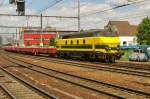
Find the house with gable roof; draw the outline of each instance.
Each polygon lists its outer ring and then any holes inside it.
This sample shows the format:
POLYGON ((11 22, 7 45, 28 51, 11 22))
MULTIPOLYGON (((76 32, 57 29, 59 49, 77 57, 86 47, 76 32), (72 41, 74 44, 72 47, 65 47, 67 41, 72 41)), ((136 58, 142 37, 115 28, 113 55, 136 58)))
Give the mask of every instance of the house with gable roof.
POLYGON ((68 33, 70 32, 66 33, 60 34, 60 37, 63 38, 75 38, 90 37, 104 36, 108 37, 106 36, 110 37, 109 36, 111 37, 112 36, 119 36, 121 42, 120 45, 123 46, 132 46, 137 45, 137 38, 136 36, 138 32, 138 26, 134 25, 132 25, 127 21, 109 21, 107 25, 103 28, 105 29, 92 29, 81 31, 79 34, 78 32, 68 33))
POLYGON ((119 36, 121 41, 120 45, 123 46, 132 46, 137 45, 137 39, 136 35, 138 32, 138 26, 134 25, 132 25, 127 21, 109 21, 107 25, 106 24, 105 29, 109 31, 110 32, 115 33, 119 36))

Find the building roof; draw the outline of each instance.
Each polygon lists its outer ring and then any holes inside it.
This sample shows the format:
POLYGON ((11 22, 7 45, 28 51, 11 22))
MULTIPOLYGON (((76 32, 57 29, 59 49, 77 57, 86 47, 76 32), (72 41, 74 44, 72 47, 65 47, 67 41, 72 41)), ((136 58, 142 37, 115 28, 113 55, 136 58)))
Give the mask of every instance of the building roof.
POLYGON ((119 36, 135 36, 138 32, 138 26, 134 25, 129 25, 131 24, 127 21, 109 21, 108 25, 107 26, 109 25, 114 26, 115 26, 116 29, 119 36))

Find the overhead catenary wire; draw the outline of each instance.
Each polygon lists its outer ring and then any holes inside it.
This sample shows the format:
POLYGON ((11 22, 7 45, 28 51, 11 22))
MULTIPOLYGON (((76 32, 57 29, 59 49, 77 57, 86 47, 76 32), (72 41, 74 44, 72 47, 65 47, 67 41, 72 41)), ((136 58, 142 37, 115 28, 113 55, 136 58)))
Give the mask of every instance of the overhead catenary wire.
POLYGON ((34 27, 32 26, 33 27, 21 26, 10 26, 6 25, 8 26, 2 25, 0 25, 0 28, 40 28, 38 27, 34 27))
POLYGON ((134 4, 140 3, 145 1, 149 1, 147 0, 143 0, 141 1, 137 1, 125 4, 124 4, 117 6, 107 9, 106 9, 99 11, 92 12, 90 13, 82 14, 81 17, 86 17, 91 15, 100 13, 112 10, 120 8, 134 4))
MULTIPOLYGON (((146 0, 142 0, 144 1, 146 0)), ((58 18, 60 18, 59 16, 58 18)), ((55 1, 56 1, 57 0, 55 0, 55 1)), ((32 16, 31 15, 31 17, 32 17, 32 16)))
MULTIPOLYGON (((85 2, 87 3, 82 3, 81 2, 80 7, 83 7, 89 4, 89 2, 85 2)), ((73 7, 69 8, 73 10, 78 9, 78 6, 75 6, 73 7)))
POLYGON ((41 13, 54 6, 64 0, 55 0, 52 2, 53 3, 49 5, 38 12, 39 13, 41 13))
MULTIPOLYGON (((29 6, 33 4, 33 0, 29 0, 31 1, 25 5, 28 6, 29 6)), ((35 0, 35 1, 36 1, 37 0, 35 0)))
MULTIPOLYGON (((135 18, 149 16, 150 15, 150 11, 145 12, 147 13, 144 13, 140 14, 142 13, 137 13, 134 15, 132 14, 120 17, 115 18, 118 20, 128 19, 131 18, 135 18)), ((84 25, 85 23, 84 27, 86 25, 92 26, 90 24, 94 24, 99 23, 105 21, 112 20, 116 17, 112 17, 112 18, 107 19, 109 18, 104 18, 103 20, 91 23, 85 22, 84 25), (87 24, 87 23, 88 23, 88 24, 87 24)), ((62 26, 65 27, 73 27, 78 25, 70 25, 68 26, 62 26)))
MULTIPOLYGON (((0 16, 9 16, 20 17, 42 17, 40 15, 29 15, 19 16, 15 14, 0 14, 0 16)), ((42 16, 43 17, 49 17, 62 18, 77 18, 79 17, 66 16, 51 16, 46 15, 42 16)))
MULTIPOLYGON (((138 4, 149 0, 144 0, 140 1, 142 0, 134 2, 133 2, 129 4, 125 4, 117 6, 116 6, 113 8, 109 9, 105 9, 101 11, 100 11, 97 13, 96 14, 102 13, 107 11, 119 8, 131 5, 136 4, 138 4)), ((87 17, 82 15, 81 14, 81 18, 83 17, 87 17)), ((77 25, 70 25, 73 26, 79 26, 77 25)), ((95 13, 91 13, 91 15, 93 14, 95 13)), ((88 14, 88 16, 89 16, 89 15, 88 14)), ((70 23, 71 23, 71 22, 70 21, 70 23)), ((65 27, 65 26, 64 25, 64 27, 65 27)))
MULTIPOLYGON (((141 3, 149 0, 141 0, 143 1, 139 1, 135 3, 135 2, 129 5, 141 3)), ((78 26, 76 25, 71 25, 67 26, 62 26, 65 27, 69 27, 78 26)), ((99 11, 99 13, 101 13, 107 11, 109 9, 104 10, 106 11, 99 11)), ((92 23, 88 23, 89 24, 94 24, 100 22, 99 20, 98 22, 92 23)), ((107 18, 103 19, 108 21, 110 19, 107 18)), ((84 24, 88 24, 87 23, 86 21, 84 24)), ((120 6, 123 7, 125 6, 120 6)), ((128 6, 127 4, 126 6, 128 6)), ((120 7, 119 6, 119 8, 120 8, 120 7)), ((112 9, 111 8, 111 10, 112 10, 112 9)), ((82 23, 82 24, 83 24, 83 23, 82 23)))
MULTIPOLYGON (((41 10, 36 13, 41 13, 54 6, 64 0, 54 0, 50 3, 51 4, 41 10)), ((78 17, 69 17, 65 16, 67 17, 61 16, 53 16, 56 18, 69 18, 70 19, 71 18, 78 19, 78 17)), ((42 17, 44 18, 43 14, 42 17)), ((28 21, 27 19, 26 21, 28 21)), ((47 16, 47 18, 48 18, 48 17, 47 16)), ((29 19, 29 18, 28 17, 28 19, 29 19)))

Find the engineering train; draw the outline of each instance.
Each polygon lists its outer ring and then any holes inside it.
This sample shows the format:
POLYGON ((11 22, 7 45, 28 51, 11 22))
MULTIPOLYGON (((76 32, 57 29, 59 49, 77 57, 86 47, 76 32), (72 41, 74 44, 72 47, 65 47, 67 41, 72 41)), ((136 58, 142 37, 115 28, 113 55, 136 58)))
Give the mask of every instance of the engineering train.
MULTIPOLYGON (((90 60, 94 60, 103 61, 111 63, 113 63, 116 61, 114 60, 119 60, 123 54, 119 47, 120 42, 119 37, 85 37, 81 38, 76 38, 62 39, 58 39, 54 41, 56 42, 52 42, 50 43, 54 43, 49 45, 53 45, 53 47, 43 48, 30 48, 24 47, 26 48, 18 47, 5 47, 3 48, 7 51, 21 53, 31 53, 35 55, 40 54, 48 54, 51 56, 60 58, 76 58, 90 60)), ((54 39, 56 39, 55 37, 54 39)))

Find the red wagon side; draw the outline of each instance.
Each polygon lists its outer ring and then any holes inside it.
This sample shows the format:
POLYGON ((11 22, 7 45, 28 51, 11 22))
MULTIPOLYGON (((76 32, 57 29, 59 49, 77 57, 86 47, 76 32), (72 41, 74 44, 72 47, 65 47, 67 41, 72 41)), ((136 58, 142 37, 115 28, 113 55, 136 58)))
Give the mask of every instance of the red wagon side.
POLYGON ((32 29, 28 28, 30 29, 24 29, 20 30, 19 36, 20 34, 19 39, 18 46, 6 46, 5 45, 4 50, 11 52, 21 53, 30 54, 35 54, 33 55, 42 54, 47 54, 53 56, 55 56, 57 50, 56 47, 56 43, 57 33, 55 32, 53 32, 46 30, 41 31, 40 29, 32 29))
POLYGON ((20 53, 33 54, 35 55, 40 54, 47 54, 51 56, 55 56, 57 49, 55 48, 23 48, 19 47, 7 46, 8 47, 4 47, 5 52, 6 51, 20 53))

